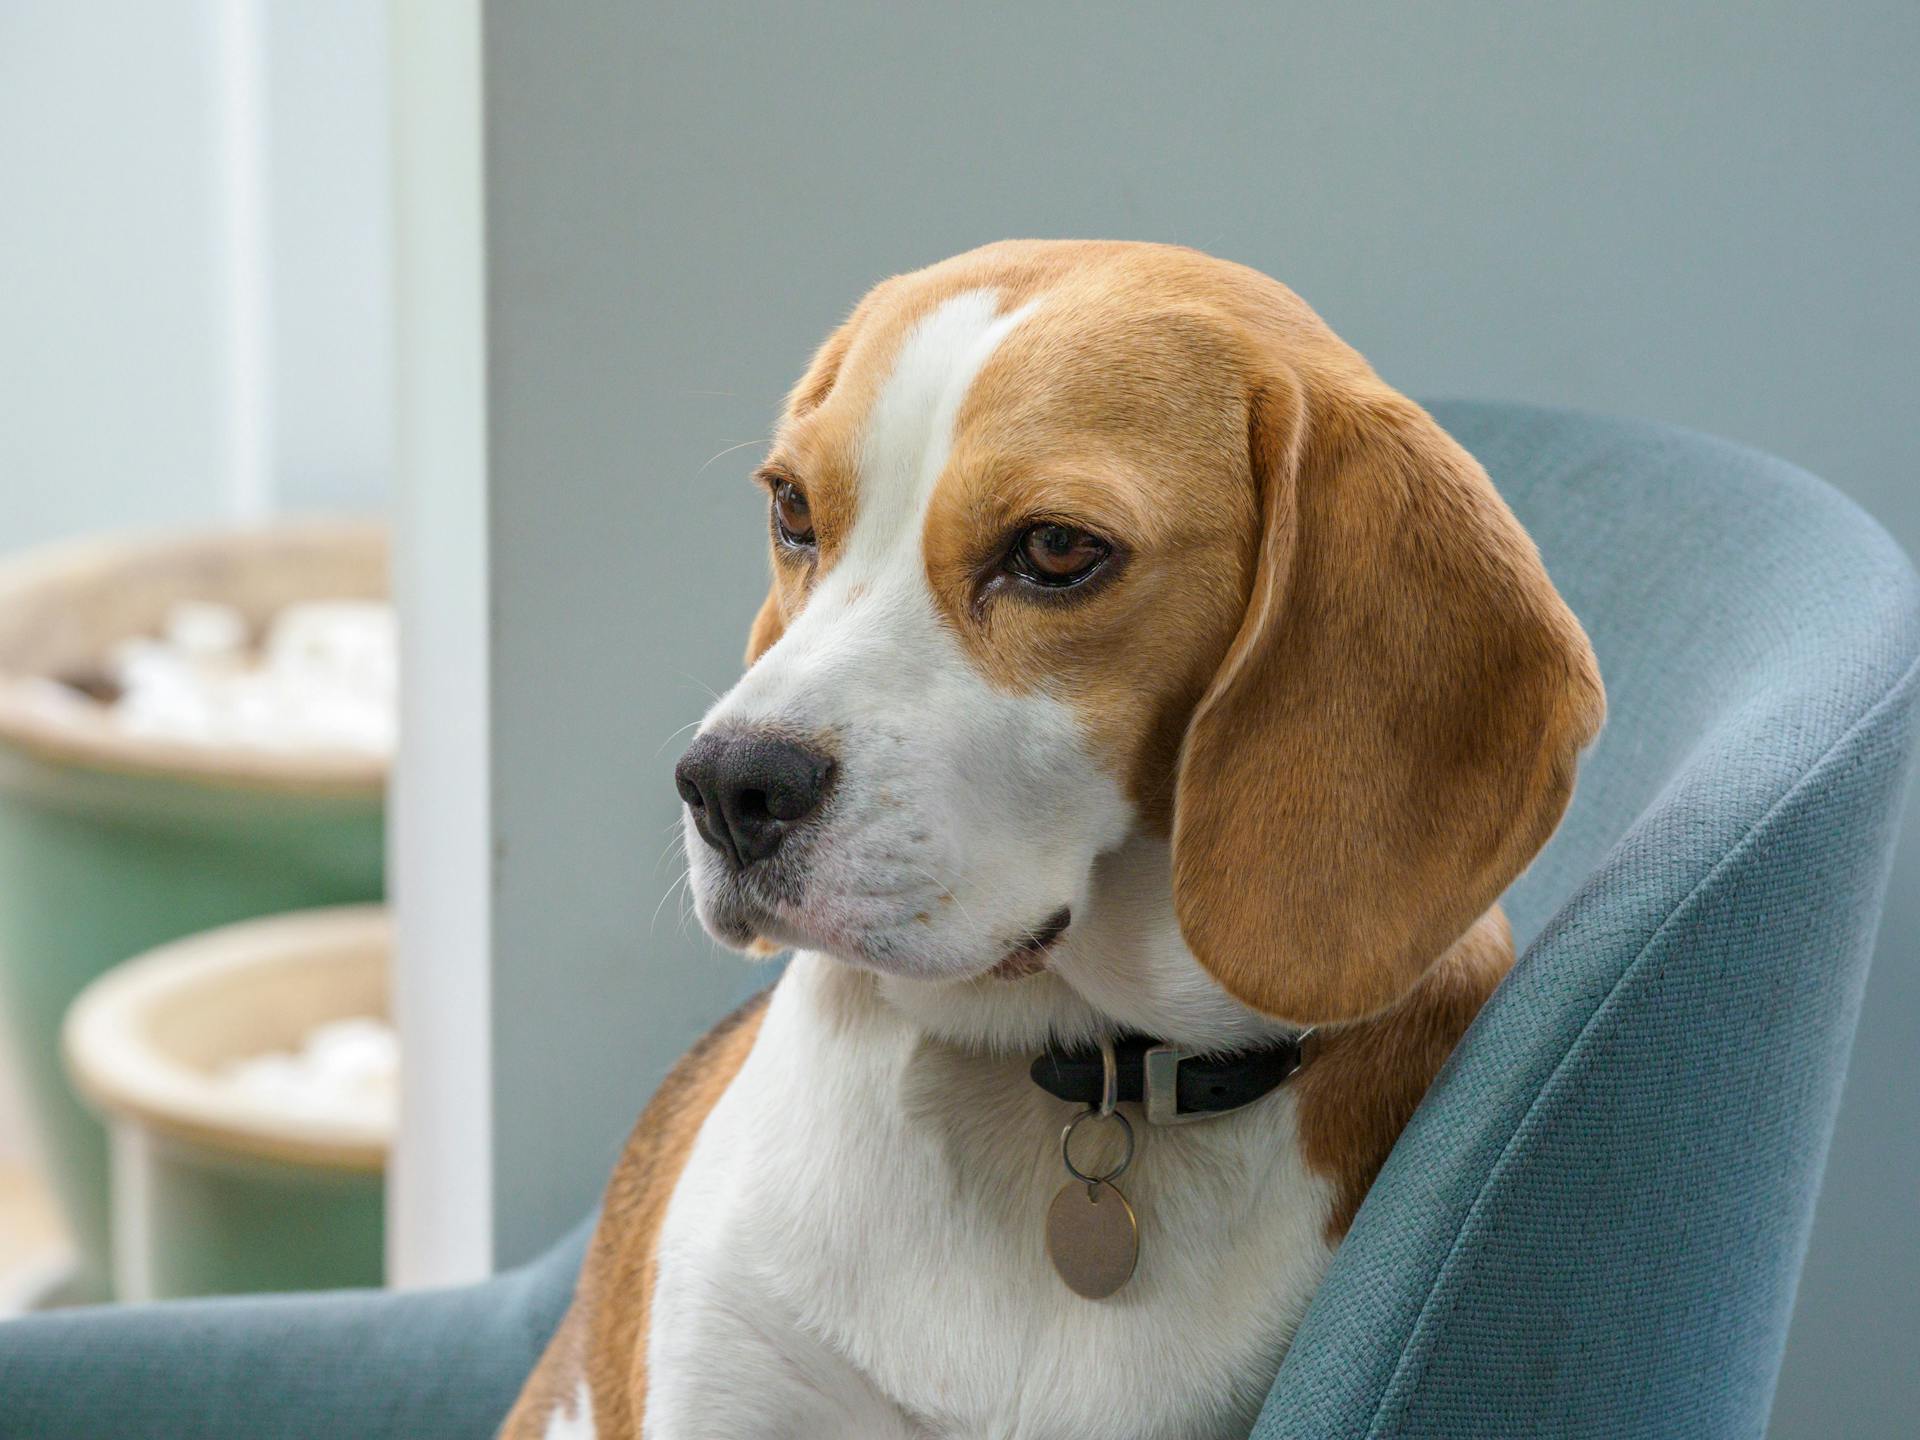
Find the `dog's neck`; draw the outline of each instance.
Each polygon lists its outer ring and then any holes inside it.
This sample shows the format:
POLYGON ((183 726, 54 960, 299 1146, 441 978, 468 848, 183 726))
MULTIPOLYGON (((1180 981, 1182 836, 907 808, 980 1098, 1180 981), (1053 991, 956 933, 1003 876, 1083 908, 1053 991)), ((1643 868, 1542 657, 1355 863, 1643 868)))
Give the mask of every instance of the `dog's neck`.
POLYGON ((1052 1042, 1077 1045, 1131 1030, 1191 1049, 1224 1050, 1256 1044, 1292 1030, 1234 1001, 1200 966, 1182 939, 1173 906, 1170 846, 1164 840, 1137 835, 1096 863, 1086 894, 1074 897, 1070 929, 1048 952, 1045 970, 1024 979, 933 982, 884 975, 877 980, 880 996, 932 1037, 972 1050, 1031 1055, 1052 1042))

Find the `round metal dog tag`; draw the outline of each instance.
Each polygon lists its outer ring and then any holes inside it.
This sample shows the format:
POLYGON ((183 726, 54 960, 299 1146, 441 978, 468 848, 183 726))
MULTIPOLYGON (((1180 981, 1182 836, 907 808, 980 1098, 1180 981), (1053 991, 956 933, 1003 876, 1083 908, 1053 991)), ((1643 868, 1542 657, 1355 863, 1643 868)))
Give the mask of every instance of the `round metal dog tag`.
POLYGON ((1090 1183, 1074 1180, 1062 1187, 1049 1207, 1045 1228, 1047 1256, 1068 1288, 1086 1299, 1108 1298, 1124 1286, 1133 1274, 1138 1258, 1138 1222, 1130 1205, 1117 1188, 1102 1180, 1090 1183))

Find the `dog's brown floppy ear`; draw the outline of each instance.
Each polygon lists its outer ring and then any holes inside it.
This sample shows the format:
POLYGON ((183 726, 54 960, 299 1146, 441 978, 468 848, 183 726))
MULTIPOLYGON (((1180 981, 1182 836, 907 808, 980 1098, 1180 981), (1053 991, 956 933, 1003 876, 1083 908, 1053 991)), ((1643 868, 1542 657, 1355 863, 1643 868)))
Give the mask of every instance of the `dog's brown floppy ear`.
POLYGON ((785 627, 785 618, 780 606, 777 584, 771 589, 751 625, 744 663, 750 667, 782 637, 785 627))
POLYGON ((1179 763, 1174 820, 1174 899, 1180 926, 1195 956, 1231 994, 1262 1012, 1304 1025, 1357 1018, 1389 1007, 1490 906, 1551 834, 1571 795, 1578 752, 1599 728, 1604 706, 1598 671, 1585 635, 1548 580, 1535 550, 1476 462, 1416 405, 1373 381, 1351 394, 1345 376, 1322 391, 1282 376, 1256 396, 1250 427, 1251 458, 1264 524, 1243 624, 1190 722, 1179 763))

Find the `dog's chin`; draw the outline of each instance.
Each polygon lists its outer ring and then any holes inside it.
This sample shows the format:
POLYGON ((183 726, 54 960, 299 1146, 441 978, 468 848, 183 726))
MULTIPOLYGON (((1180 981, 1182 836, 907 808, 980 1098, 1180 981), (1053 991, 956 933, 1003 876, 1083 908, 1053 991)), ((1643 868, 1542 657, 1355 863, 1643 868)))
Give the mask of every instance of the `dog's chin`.
POLYGON ((906 974, 929 978, 937 972, 937 965, 916 957, 885 935, 843 933, 824 925, 804 923, 753 903, 730 897, 697 900, 696 911, 706 932, 719 944, 755 958, 767 958, 789 950, 816 953, 843 964, 879 974, 906 974))
POLYGON ((765 907, 723 893, 699 897, 696 907, 702 924, 718 943, 759 959, 792 950, 870 977, 886 1001, 937 1039, 990 1053, 1025 1054, 1058 1039, 1076 1043, 1109 1031, 1112 1025, 1052 969, 1052 960, 1068 941, 1065 916, 1056 914, 1029 933, 1015 928, 1015 943, 972 947, 972 953, 941 953, 924 944, 912 950, 891 931, 851 938, 825 933, 826 927, 800 924, 765 907))
POLYGON ((702 898, 695 906, 704 929, 721 945, 754 958, 767 958, 788 950, 813 952, 850 967, 882 976, 927 983, 984 984, 1012 988, 1045 972, 1050 954, 1066 930, 1071 918, 1065 907, 1032 930, 1013 927, 1018 938, 1011 943, 974 946, 915 933, 917 926, 899 930, 842 930, 827 923, 791 917, 736 896, 702 898))
POLYGON ((757 959, 769 958, 789 950, 822 950, 826 948, 810 936, 801 933, 772 914, 742 905, 697 903, 696 912, 703 928, 714 941, 727 948, 757 959))

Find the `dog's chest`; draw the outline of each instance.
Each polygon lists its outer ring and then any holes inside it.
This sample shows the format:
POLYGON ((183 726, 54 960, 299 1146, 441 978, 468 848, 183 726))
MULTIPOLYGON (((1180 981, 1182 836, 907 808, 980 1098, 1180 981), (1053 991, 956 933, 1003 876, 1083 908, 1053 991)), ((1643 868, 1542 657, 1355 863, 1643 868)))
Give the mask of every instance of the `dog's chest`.
POLYGON ((737 1433, 712 1408, 739 1404, 742 1434, 782 1413, 768 1387, 851 1433, 1032 1437, 1244 1435, 1327 1259, 1328 1188, 1302 1164, 1285 1092, 1224 1120, 1161 1131, 1137 1122, 1138 1156, 1118 1183, 1140 1216, 1141 1256, 1134 1278, 1116 1297, 1095 1303, 1067 1291, 1044 1255, 1043 1216, 1063 1182, 1059 1129, 1075 1110, 1032 1087, 1019 1061, 977 1059, 922 1041, 853 977, 802 956, 780 984, 748 1062, 708 1120, 672 1200, 661 1240, 649 1354, 649 1423, 669 1438, 698 1415, 710 1434, 737 1433), (893 1429, 861 1431, 864 1406, 887 1410, 893 1429), (719 1390, 704 1375, 731 1376, 719 1390))

